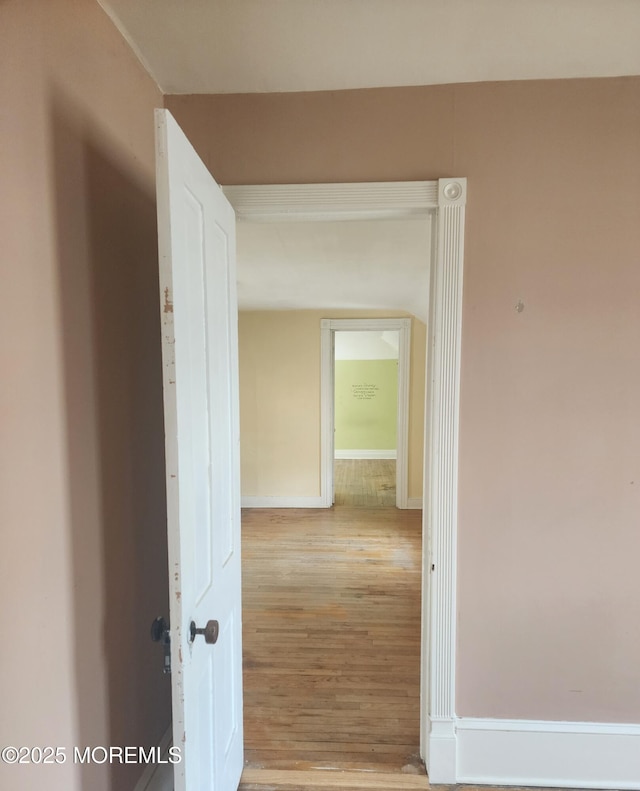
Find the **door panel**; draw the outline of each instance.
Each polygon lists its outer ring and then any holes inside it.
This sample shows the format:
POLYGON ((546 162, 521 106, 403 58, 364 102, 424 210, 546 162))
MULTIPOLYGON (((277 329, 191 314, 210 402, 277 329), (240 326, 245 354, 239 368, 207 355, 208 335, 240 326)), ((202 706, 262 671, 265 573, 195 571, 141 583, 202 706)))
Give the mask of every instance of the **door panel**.
POLYGON ((175 766, 175 791, 236 791, 243 765, 242 697, 238 380, 237 363, 237 306, 235 288, 235 217, 231 206, 168 111, 159 109, 156 113, 157 147, 157 184, 163 353, 168 522, 173 725, 174 744, 181 748, 183 761, 175 766), (203 634, 191 639, 190 623, 202 629, 212 618, 220 622, 216 644, 207 643, 203 634))

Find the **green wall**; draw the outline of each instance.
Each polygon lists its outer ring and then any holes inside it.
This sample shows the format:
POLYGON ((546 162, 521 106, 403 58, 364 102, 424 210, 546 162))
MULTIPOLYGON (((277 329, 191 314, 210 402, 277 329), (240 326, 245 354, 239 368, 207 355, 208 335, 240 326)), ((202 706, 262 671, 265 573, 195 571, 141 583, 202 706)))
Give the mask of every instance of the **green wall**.
POLYGON ((396 450, 397 380, 398 360, 335 360, 335 450, 356 449, 360 450, 379 449, 396 450))

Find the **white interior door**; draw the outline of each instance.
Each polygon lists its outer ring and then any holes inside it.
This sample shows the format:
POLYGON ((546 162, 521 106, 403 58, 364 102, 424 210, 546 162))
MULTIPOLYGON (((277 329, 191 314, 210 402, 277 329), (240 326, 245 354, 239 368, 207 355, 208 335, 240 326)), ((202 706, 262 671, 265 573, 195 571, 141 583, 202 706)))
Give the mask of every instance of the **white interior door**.
POLYGON ((174 745, 181 748, 182 761, 175 765, 175 791, 236 791, 243 766, 238 380, 237 351, 237 309, 235 267, 235 216, 232 208, 168 110, 156 110, 156 148, 167 486, 173 725, 174 745), (191 625, 203 630, 211 620, 219 624, 216 642, 216 624, 211 624, 207 634, 191 635, 191 625))

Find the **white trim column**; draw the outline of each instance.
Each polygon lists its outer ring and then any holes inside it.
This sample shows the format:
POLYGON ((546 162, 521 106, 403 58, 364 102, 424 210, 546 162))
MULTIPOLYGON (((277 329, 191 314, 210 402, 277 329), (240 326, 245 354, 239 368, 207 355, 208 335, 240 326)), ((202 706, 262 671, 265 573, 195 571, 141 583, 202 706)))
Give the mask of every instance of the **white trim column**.
POLYGON ((334 335, 331 329, 331 319, 321 319, 321 414, 320 418, 321 438, 321 466, 320 475, 322 507, 329 508, 333 505, 334 485, 333 479, 334 459, 334 434, 333 430, 334 422, 334 335))
POLYGON ((430 643, 429 647, 430 685, 428 692, 428 731, 425 749, 430 783, 456 783, 456 724, 455 716, 457 521, 459 401, 464 223, 466 196, 466 179, 439 179, 436 254, 431 273, 430 294, 428 376, 430 395, 428 400, 427 429, 428 434, 425 479, 428 489, 425 527, 429 550, 426 554, 429 596, 430 643))

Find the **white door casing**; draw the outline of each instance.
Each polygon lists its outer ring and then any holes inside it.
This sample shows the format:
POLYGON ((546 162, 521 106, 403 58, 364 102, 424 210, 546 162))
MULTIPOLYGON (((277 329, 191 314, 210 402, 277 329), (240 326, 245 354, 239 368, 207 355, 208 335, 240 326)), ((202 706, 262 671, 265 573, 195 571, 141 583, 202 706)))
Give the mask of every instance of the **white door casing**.
POLYGON ((467 184, 466 178, 443 178, 438 181, 261 185, 224 186, 224 190, 235 209, 238 221, 276 222, 381 219, 402 219, 432 217, 435 230, 430 260, 429 311, 427 327, 427 369, 425 386, 425 450, 423 512, 423 549, 421 693, 421 755, 426 760, 431 783, 456 783, 457 769, 455 715, 458 438, 464 231, 467 184))
POLYGON ((168 111, 156 110, 156 151, 167 491, 173 727, 174 746, 181 748, 182 761, 174 766, 175 791, 237 791, 243 762, 238 372, 235 255, 235 215, 228 201, 168 111), (207 644, 202 634, 191 640, 190 623, 202 629, 211 619, 220 622, 217 643, 207 644))

